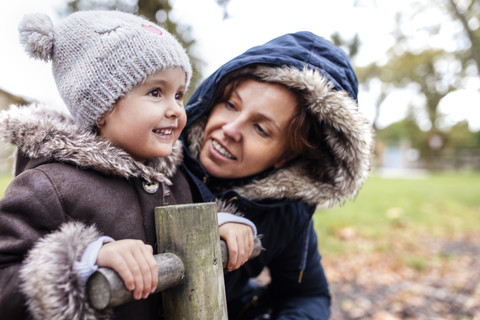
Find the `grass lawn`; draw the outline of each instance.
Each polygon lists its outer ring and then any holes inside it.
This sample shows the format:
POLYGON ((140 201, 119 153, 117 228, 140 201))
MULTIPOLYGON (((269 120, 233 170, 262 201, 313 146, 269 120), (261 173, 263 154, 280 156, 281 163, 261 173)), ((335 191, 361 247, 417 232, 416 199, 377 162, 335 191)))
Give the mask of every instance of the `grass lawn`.
POLYGON ((388 178, 372 175, 361 189, 357 198, 336 209, 318 210, 314 216, 315 227, 318 237, 322 261, 332 291, 332 320, 375 319, 477 319, 480 314, 480 279, 478 271, 480 266, 478 244, 480 240, 480 172, 472 173, 441 173, 428 175, 414 179, 388 178))
POLYGON ((5 190, 12 178, 12 174, 10 173, 0 173, 0 197, 3 196, 5 190))
POLYGON ((369 251, 389 251, 400 242, 404 245, 412 244, 420 237, 442 238, 478 234, 480 230, 480 173, 470 173, 446 173, 432 174, 414 179, 403 179, 383 178, 373 175, 368 179, 355 200, 346 202, 342 207, 331 209, 319 209, 314 216, 315 226, 319 240, 319 247, 324 255, 331 254, 354 253, 369 251))

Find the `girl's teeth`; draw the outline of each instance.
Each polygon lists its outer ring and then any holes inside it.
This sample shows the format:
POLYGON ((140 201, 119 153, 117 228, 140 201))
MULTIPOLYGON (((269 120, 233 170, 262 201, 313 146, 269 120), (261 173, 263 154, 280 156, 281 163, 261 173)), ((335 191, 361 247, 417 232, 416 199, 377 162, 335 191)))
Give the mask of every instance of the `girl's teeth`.
POLYGON ((171 129, 163 129, 159 130, 158 129, 154 130, 155 133, 163 135, 167 135, 172 134, 173 130, 171 129))
POLYGON ((224 148, 216 141, 214 140, 212 140, 212 145, 216 151, 220 153, 223 156, 229 159, 235 159, 235 157, 224 148))

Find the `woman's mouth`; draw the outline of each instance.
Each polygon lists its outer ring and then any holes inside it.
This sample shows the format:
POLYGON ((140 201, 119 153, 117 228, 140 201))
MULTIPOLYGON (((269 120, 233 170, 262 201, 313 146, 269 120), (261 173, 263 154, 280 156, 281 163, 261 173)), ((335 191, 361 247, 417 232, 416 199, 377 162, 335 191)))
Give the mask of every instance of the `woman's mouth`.
POLYGON ((236 160, 236 157, 235 157, 215 140, 212 139, 211 142, 213 149, 226 158, 233 160, 236 160))

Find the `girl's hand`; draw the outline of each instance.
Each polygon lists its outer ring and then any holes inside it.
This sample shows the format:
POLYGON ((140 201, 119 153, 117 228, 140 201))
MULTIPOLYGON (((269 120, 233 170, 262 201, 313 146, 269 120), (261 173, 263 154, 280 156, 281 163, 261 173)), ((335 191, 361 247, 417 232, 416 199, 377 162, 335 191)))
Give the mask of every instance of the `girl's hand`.
POLYGON ((228 266, 227 267, 228 271, 232 271, 237 269, 245 263, 250 257, 253 251, 254 245, 254 235, 251 227, 245 224, 228 222, 222 225, 219 228, 220 237, 226 242, 228 250, 229 256, 228 266))
POLYGON ((153 250, 152 246, 145 244, 140 240, 126 239, 108 243, 103 245, 99 252, 97 259, 97 265, 100 267, 106 267, 114 269, 122 279, 127 289, 133 292, 133 297, 135 300, 144 299, 154 292, 158 283, 158 265, 153 256, 153 250))

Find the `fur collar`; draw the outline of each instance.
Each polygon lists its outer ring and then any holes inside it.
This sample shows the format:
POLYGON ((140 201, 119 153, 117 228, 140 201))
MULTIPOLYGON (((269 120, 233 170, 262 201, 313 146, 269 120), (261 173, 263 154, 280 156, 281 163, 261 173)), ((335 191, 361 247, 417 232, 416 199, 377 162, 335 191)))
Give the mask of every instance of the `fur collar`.
POLYGON ((19 153, 29 158, 37 158, 44 157, 86 168, 90 168, 111 175, 121 176, 125 178, 141 178, 149 182, 155 181, 170 184, 170 178, 175 174, 176 168, 183 160, 181 142, 177 141, 170 156, 151 160, 146 163, 135 161, 128 153, 93 133, 87 132, 78 127, 68 114, 43 106, 31 105, 26 107, 11 106, 9 110, 0 112, 0 139, 17 147, 19 153))
MULTIPOLYGON (((345 92, 334 89, 332 84, 317 70, 313 70, 306 67, 302 70, 292 67, 283 67, 277 68, 265 66, 257 66, 255 70, 246 70, 254 73, 263 80, 283 84, 302 93, 310 114, 317 118, 319 122, 324 124, 326 142, 330 149, 330 155, 333 159, 331 167, 327 168, 330 177, 329 181, 321 181, 304 170, 302 162, 296 162, 274 171, 270 175, 254 180, 248 184, 232 188, 243 196, 251 200, 272 199, 300 200, 313 205, 329 207, 355 197, 369 172, 373 145, 373 132, 372 127, 364 117, 359 113, 356 101, 345 92)), ((200 118, 188 128, 186 144, 191 155, 197 159, 203 138, 203 132, 206 122, 206 116, 200 118)))

